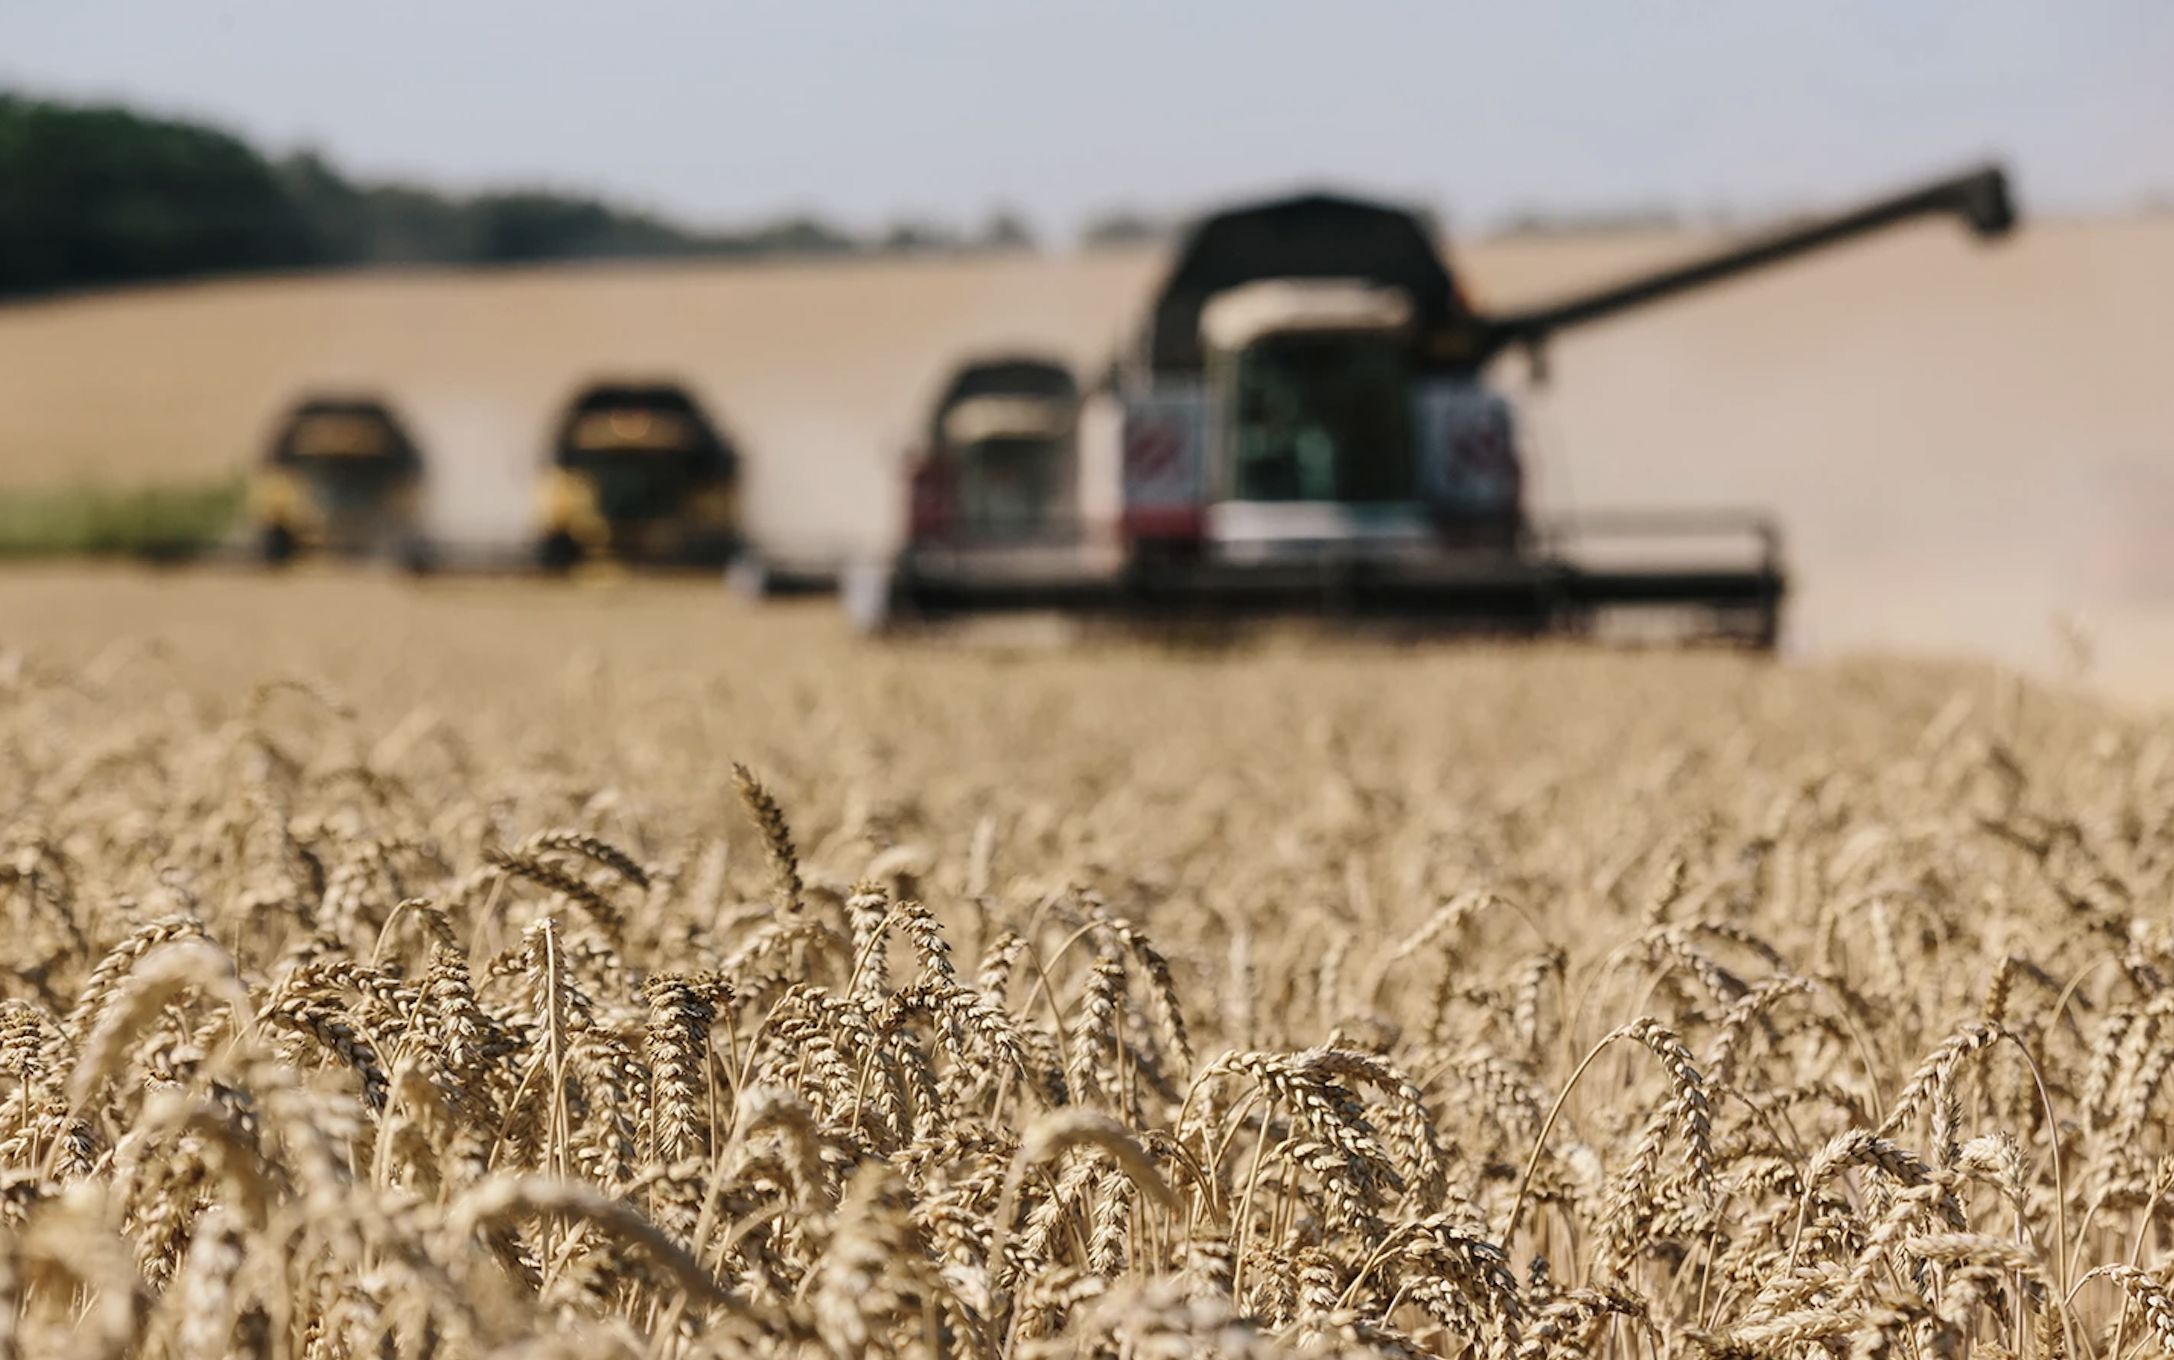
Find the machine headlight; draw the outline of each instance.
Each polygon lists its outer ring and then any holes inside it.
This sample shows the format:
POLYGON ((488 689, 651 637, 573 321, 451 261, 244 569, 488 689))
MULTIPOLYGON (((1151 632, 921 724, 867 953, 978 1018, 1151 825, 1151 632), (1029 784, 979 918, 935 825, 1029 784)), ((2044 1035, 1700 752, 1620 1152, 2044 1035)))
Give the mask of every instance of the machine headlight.
POLYGON ((565 532, 593 550, 605 547, 611 539, 610 524, 601 511, 597 489, 592 478, 566 469, 554 469, 546 478, 541 492, 543 528, 546 533, 565 532))
POLYGON ((291 473, 278 470, 260 472, 252 481, 249 493, 249 503, 253 518, 261 522, 294 525, 297 521, 316 518, 313 505, 305 489, 291 473))
POLYGON ((539 511, 548 528, 565 528, 577 520, 596 515, 596 497, 594 487, 587 478, 563 469, 556 469, 547 474, 539 491, 539 511))

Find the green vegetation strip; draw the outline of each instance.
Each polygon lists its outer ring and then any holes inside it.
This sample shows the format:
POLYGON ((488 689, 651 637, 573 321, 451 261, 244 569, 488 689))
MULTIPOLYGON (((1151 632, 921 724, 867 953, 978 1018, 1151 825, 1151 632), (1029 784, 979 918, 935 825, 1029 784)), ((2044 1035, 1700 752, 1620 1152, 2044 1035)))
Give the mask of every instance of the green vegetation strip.
POLYGON ((237 477, 212 482, 128 488, 88 485, 0 492, 0 559, 97 555, 183 558, 207 552, 225 539, 243 507, 244 483, 237 477))

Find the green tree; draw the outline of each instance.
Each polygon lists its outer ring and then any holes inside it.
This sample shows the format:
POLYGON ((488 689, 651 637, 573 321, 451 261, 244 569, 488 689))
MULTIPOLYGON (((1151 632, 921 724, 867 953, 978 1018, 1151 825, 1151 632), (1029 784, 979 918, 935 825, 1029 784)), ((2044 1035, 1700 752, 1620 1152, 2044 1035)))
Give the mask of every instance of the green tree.
POLYGON ((1120 208, 1102 213, 1089 220, 1081 229, 1081 244, 1090 249, 1121 247, 1159 242, 1167 237, 1169 230, 1167 223, 1130 209, 1120 208))
POLYGON ((0 94, 0 291, 19 292, 177 277, 250 267, 285 267, 325 262, 324 250, 271 165, 238 139, 192 123, 149 120, 117 108, 79 108, 0 94))
POLYGON ((0 93, 0 295, 133 283, 204 274, 303 266, 520 263, 567 259, 691 256, 821 255, 880 250, 910 253, 1031 249, 1033 233, 1016 212, 995 210, 976 235, 939 223, 909 219, 871 240, 809 215, 790 216, 737 231, 702 231, 588 196, 529 189, 460 196, 417 185, 351 181, 323 156, 308 149, 272 162, 237 138, 212 128, 105 107, 82 107, 0 93))
POLYGON ((1033 230, 1018 212, 1002 206, 992 212, 982 227, 976 244, 983 249, 1008 252, 1031 251, 1037 246, 1033 230))

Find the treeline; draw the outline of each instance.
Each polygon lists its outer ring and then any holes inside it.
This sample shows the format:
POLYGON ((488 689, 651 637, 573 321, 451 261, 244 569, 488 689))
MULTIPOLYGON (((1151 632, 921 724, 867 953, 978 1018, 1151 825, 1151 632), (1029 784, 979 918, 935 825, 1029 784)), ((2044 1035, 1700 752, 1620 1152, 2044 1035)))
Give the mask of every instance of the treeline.
MULTIPOLYGON (((810 215, 789 216, 736 231, 705 230, 586 195, 528 190, 455 194, 411 184, 354 181, 314 153, 272 158, 227 132, 192 122, 146 116, 123 108, 82 106, 0 92, 0 297, 253 271, 386 265, 481 265, 634 258, 804 256, 1029 250, 1037 241, 1021 217, 1000 209, 972 227, 915 219, 863 234, 810 215)), ((1684 220, 1666 208, 1638 208, 1608 212, 1526 211, 1506 218, 1496 234, 1550 234, 1680 226, 1684 220)), ((1078 237, 1086 248, 1130 246, 1167 239, 1177 225, 1172 218, 1120 208, 1086 222, 1078 237)))
POLYGON ((1693 226, 1693 220, 1681 211, 1665 205, 1632 205, 1615 207, 1579 208, 1520 208, 1505 214, 1494 225, 1490 234, 1500 237, 1546 237, 1677 231, 1693 226))
MULTIPOLYGON (((355 182, 314 153, 273 158, 217 128, 109 107, 89 107, 0 93, 0 295, 19 295, 249 271, 403 264, 478 265, 615 258, 796 256, 1032 249, 1035 235, 1019 216, 1000 210, 972 228, 912 220, 875 233, 856 233, 812 216, 792 216, 737 231, 707 231, 587 196, 542 190, 453 194, 411 184, 355 182)), ((1119 212, 1088 226, 1087 244, 1120 244, 1153 232, 1152 222, 1119 212)))

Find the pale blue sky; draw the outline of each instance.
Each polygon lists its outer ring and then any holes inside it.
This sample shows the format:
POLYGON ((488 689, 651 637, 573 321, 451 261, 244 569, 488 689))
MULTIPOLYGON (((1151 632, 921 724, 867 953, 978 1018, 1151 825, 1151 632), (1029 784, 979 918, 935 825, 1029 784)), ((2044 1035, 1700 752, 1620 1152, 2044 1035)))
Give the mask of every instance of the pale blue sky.
POLYGON ((946 0, 0 0, 0 82, 54 94, 111 97, 219 121, 280 149, 316 145, 353 171, 463 185, 542 182, 601 191, 719 225, 804 207, 863 226, 906 213, 968 219, 1003 201, 1056 230, 1113 203, 1183 210, 1238 191, 1320 180, 1397 194, 1444 208, 1452 222, 1485 223, 1514 208, 1663 202, 1754 211, 1847 194, 1992 153, 2010 158, 2034 209, 2100 210, 2174 190, 2174 3, 2169 0, 1847 0, 1781 5, 1743 0, 1393 4, 1372 0, 946 0))

